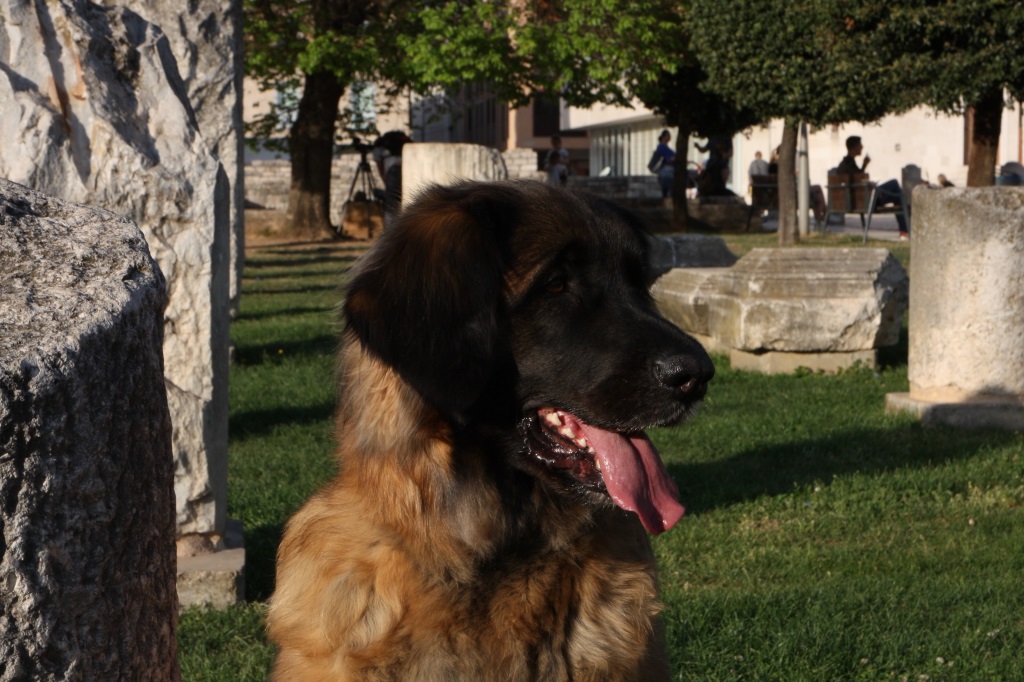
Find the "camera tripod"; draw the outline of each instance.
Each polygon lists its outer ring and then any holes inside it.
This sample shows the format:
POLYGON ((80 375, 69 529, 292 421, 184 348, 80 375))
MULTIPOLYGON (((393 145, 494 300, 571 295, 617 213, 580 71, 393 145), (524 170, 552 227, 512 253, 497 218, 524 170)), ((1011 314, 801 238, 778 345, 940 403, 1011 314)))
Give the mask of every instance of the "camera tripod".
POLYGON ((349 214, 357 208, 356 204, 363 204, 365 209, 365 216, 361 219, 356 219, 365 226, 369 238, 373 238, 373 221, 368 217, 372 213, 378 213, 383 217, 383 202, 380 196, 383 192, 377 188, 372 168, 368 160, 370 147, 366 145, 356 145, 361 155, 349 191, 348 196, 343 205, 343 224, 336 227, 339 234, 344 234, 344 225, 347 221, 349 214))
POLYGON ((361 147, 360 152, 361 158, 352 181, 346 202, 350 202, 354 200, 378 201, 376 182, 374 178, 372 169, 368 159, 369 150, 361 147), (357 184, 359 188, 357 191, 357 184))

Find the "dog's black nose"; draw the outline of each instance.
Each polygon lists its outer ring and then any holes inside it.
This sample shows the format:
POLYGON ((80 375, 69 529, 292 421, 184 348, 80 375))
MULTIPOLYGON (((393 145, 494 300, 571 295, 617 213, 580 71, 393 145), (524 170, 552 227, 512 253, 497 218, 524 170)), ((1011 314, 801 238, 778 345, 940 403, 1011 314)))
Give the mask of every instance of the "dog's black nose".
POLYGON ((655 364, 655 372, 658 379, 663 385, 680 393, 682 397, 692 400, 697 400, 703 397, 707 389, 707 383, 713 376, 715 368, 705 353, 701 352, 700 355, 690 354, 673 355, 659 359, 655 364))

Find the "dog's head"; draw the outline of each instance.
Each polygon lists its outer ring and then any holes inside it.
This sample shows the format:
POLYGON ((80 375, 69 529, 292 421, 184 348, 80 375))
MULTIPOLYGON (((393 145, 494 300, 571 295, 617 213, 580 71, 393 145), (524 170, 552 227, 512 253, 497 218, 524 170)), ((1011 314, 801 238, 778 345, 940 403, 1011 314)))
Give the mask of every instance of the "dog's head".
POLYGON ((539 183, 508 182, 431 188, 410 205, 367 255, 351 283, 345 307, 347 321, 364 347, 388 364, 428 402, 463 428, 479 424, 505 429, 515 444, 510 450, 511 463, 561 494, 574 495, 591 504, 614 504, 637 513, 649 532, 662 532, 683 514, 674 485, 642 429, 679 422, 702 399, 715 368, 701 346, 659 315, 648 292, 647 239, 642 226, 627 212, 592 196, 568 193, 539 183))

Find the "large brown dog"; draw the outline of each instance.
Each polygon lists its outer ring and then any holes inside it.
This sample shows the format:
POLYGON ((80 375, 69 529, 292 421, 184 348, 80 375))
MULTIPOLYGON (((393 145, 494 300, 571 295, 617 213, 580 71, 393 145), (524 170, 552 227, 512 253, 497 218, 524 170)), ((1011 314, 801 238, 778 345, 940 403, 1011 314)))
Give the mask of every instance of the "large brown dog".
POLYGON ((276 589, 269 611, 269 634, 281 649, 273 674, 276 681, 362 680, 661 680, 670 677, 659 629, 655 570, 647 534, 669 529, 683 514, 674 485, 642 428, 678 422, 703 396, 714 369, 703 348, 657 314, 647 290, 645 234, 630 215, 593 197, 572 194, 537 183, 495 183, 430 189, 410 206, 364 258, 348 289, 338 424, 340 473, 290 520, 280 547, 276 589))

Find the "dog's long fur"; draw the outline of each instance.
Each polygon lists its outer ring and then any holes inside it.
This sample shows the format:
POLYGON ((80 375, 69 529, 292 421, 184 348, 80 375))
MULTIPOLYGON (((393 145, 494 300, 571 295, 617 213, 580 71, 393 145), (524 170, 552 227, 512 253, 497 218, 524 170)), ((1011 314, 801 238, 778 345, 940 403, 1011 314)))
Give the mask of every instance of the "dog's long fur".
POLYGON ((700 396, 713 370, 701 347, 656 315, 646 293, 644 237, 633 219, 608 204, 534 183, 496 183, 431 189, 406 211, 364 258, 349 288, 337 429, 340 473, 290 520, 279 550, 276 592, 271 601, 268 630, 280 649, 272 678, 279 681, 460 680, 662 680, 669 676, 659 625, 655 570, 648 538, 636 515, 614 506, 606 494, 576 483, 563 472, 547 472, 524 444, 535 408, 547 404, 576 413, 583 420, 625 432, 679 419, 700 396), (697 381, 664 389, 666 356, 693 376, 697 381))

